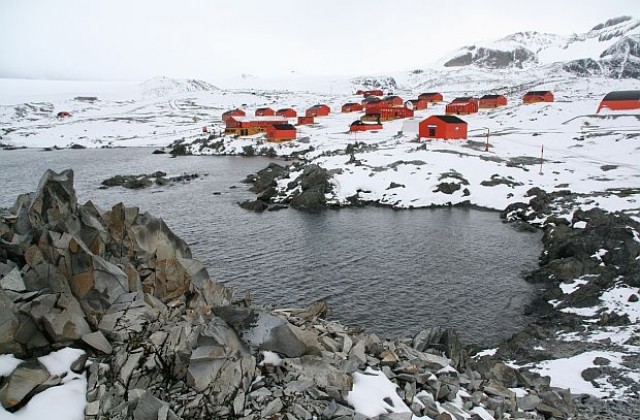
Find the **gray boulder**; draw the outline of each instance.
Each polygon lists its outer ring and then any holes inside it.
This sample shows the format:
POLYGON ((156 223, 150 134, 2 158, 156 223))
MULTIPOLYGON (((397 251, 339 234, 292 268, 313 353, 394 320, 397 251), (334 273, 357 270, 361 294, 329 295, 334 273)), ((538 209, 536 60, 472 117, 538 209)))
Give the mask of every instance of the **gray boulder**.
POLYGON ((278 317, 267 312, 251 308, 241 308, 230 306, 214 308, 214 313, 226 321, 236 332, 243 342, 254 348, 272 351, 283 354, 289 357, 297 357, 307 354, 320 354, 321 346, 315 333, 297 327, 278 317))
POLYGON ((53 341, 59 343, 68 343, 80 339, 83 335, 91 333, 91 329, 86 321, 83 317, 73 314, 66 310, 61 311, 63 312, 46 314, 42 319, 43 325, 46 332, 53 341))
POLYGON ((321 389, 335 388, 343 392, 347 392, 351 390, 353 386, 353 379, 351 375, 335 367, 322 357, 308 355, 297 358, 290 358, 282 361, 282 365, 294 379, 305 381, 312 381, 321 389))

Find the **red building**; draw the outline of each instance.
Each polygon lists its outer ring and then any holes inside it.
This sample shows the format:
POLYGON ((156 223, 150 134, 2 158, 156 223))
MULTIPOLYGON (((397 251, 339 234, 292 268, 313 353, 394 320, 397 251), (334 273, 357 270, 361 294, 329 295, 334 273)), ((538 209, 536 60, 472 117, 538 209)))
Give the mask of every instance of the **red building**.
POLYGON ((414 111, 410 109, 403 107, 393 107, 385 106, 383 107, 369 107, 365 109, 365 114, 362 118, 362 121, 375 121, 379 123, 383 121, 388 121, 398 119, 413 117, 414 115, 414 111))
POLYGON ((496 108, 500 106, 507 106, 507 98, 502 95, 497 95, 491 94, 489 95, 485 95, 480 98, 479 103, 479 108, 496 108))
POLYGON ((358 90, 356 93, 356 95, 361 95, 365 97, 372 96, 383 96, 384 94, 382 90, 375 89, 373 90, 358 90))
POLYGON ((310 116, 299 116, 297 121, 297 125, 307 125, 314 124, 314 117, 310 116))
POLYGON ((450 115, 438 116, 431 116, 420 122, 418 127, 418 136, 421 138, 458 139, 467 139, 467 123, 458 117, 450 115))
POLYGON ((380 107, 385 105, 385 104, 380 98, 373 96, 372 96, 364 98, 361 103, 362 103, 364 109, 366 110, 370 108, 375 108, 380 107))
POLYGON ((284 108, 277 110, 275 114, 276 116, 280 116, 288 118, 293 118, 297 117, 297 112, 292 108, 284 108))
POLYGON ((479 108, 479 103, 478 99, 471 97, 460 97, 455 99, 450 103, 446 105, 445 112, 446 114, 467 115, 465 114, 477 113, 479 108))
POLYGON ((640 91, 615 91, 607 94, 602 100, 598 108, 597 112, 603 109, 615 111, 622 110, 631 110, 640 109, 640 91))
POLYGON ((523 103, 528 104, 526 103, 549 102, 554 102, 554 94, 550 91, 530 91, 524 95, 523 99, 523 103))
POLYGON ((362 111, 363 107, 360 103, 351 102, 343 105, 341 109, 342 112, 345 113, 353 112, 362 111))
POLYGON ((278 116, 269 116, 247 117, 237 116, 239 117, 231 117, 226 120, 225 134, 229 134, 243 136, 252 135, 267 131, 268 128, 275 124, 288 124, 288 120, 286 118, 278 116))
POLYGON ((430 92, 426 93, 423 93, 418 96, 418 99, 423 99, 427 101, 432 103, 441 102, 443 101, 443 96, 441 93, 435 92, 430 92))
POLYGON ((275 111, 273 109, 266 107, 264 108, 260 108, 256 109, 255 114, 255 116, 273 116, 275 115, 275 111))
POLYGON ((330 110, 329 106, 322 104, 318 104, 313 106, 306 110, 306 116, 318 117, 319 116, 325 116, 329 115, 330 111, 330 110))
POLYGON ((267 130, 266 137, 268 141, 273 142, 278 142, 292 140, 296 138, 296 129, 293 125, 289 124, 272 124, 267 130))
POLYGON ((221 117, 222 121, 226 122, 228 118, 235 116, 246 116, 246 114, 243 110, 239 109, 233 109, 235 110, 230 110, 223 113, 221 117))
POLYGON ((427 109, 428 105, 427 101, 423 99, 412 99, 405 102, 405 107, 415 110, 420 110, 427 109))
POLYGON ((373 123, 366 123, 362 121, 358 120, 352 123, 349 130, 350 132, 361 131, 382 130, 383 128, 382 124, 377 122, 373 123))
POLYGON ((404 100, 400 97, 396 95, 391 95, 384 98, 383 97, 383 102, 389 106, 393 107, 394 106, 403 106, 404 102, 404 100))

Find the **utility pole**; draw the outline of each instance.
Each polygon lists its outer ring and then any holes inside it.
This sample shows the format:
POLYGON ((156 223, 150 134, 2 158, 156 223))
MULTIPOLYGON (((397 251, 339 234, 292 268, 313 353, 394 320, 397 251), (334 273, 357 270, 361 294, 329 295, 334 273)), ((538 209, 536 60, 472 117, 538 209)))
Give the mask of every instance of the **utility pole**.
POLYGON ((540 166, 540 170, 539 175, 543 175, 543 164, 544 158, 543 160, 544 148, 542 143, 541 147, 541 151, 540 166))
POLYGON ((489 145, 490 129, 487 127, 485 127, 487 131, 486 136, 485 152, 488 152, 489 150, 489 145))

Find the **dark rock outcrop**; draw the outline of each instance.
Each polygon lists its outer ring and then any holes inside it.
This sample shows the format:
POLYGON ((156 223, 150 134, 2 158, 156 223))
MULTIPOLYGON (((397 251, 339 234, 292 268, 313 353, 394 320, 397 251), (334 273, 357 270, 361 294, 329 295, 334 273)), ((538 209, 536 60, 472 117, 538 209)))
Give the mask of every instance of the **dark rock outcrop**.
POLYGON ((154 185, 163 186, 179 183, 186 183, 192 180, 200 177, 200 175, 196 173, 192 174, 185 174, 169 177, 168 178, 166 172, 158 171, 151 174, 129 175, 116 175, 101 182, 102 188, 107 188, 119 186, 128 189, 140 189, 147 188, 154 185))
POLYGON ((451 59, 444 64, 445 67, 456 67, 472 65, 492 69, 500 69, 512 67, 522 68, 525 63, 533 63, 537 62, 537 56, 531 51, 523 47, 518 47, 512 50, 500 50, 481 47, 470 46, 466 47, 466 51, 451 59))
POLYGON ((280 208, 284 205, 288 205, 298 210, 316 212, 327 207, 326 194, 331 192, 332 187, 330 182, 331 174, 325 169, 317 165, 297 163, 286 167, 273 163, 246 180, 254 185, 250 189, 259 195, 256 200, 250 200, 240 203, 241 208, 258 212, 274 208, 280 208), (292 181, 283 189, 277 189, 278 181, 289 176, 293 172, 302 172, 292 181))

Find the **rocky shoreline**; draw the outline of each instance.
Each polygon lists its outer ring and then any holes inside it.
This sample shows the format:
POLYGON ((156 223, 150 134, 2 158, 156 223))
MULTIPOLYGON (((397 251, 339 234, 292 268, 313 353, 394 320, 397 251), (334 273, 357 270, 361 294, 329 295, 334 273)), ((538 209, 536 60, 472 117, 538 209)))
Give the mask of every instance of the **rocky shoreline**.
MULTIPOLYGON (((599 328, 637 325, 627 317, 603 309, 592 323, 564 308, 596 305, 603 293, 613 287, 640 288, 640 225, 628 216, 595 210, 575 213, 572 220, 553 219, 553 200, 543 191, 531 190, 532 201, 512 206, 503 213, 505 220, 545 220, 544 250, 539 268, 527 278, 542 285, 545 292, 526 309, 539 317, 537 322, 500 345, 493 355, 472 358, 451 328, 433 328, 408 337, 388 341, 355 327, 347 327, 324 318, 327 308, 323 301, 302 309, 257 307, 248 296, 235 300, 232 291, 211 278, 203 265, 193 257, 186 243, 172 233, 162 220, 119 203, 105 212, 91 203, 78 205, 73 187, 73 171, 45 173, 35 194, 21 194, 13 207, 0 212, 0 311, 8 315, 0 325, 0 354, 12 354, 26 361, 0 379, 0 404, 11 413, 27 405, 33 396, 60 385, 62 377, 50 372, 35 358, 70 345, 84 351, 72 367, 88 380, 86 419, 148 419, 209 418, 279 419, 348 418, 410 419, 413 415, 436 419, 481 418, 638 418, 637 383, 628 383, 624 369, 602 359, 599 369, 582 372, 595 384, 605 376, 628 388, 627 401, 611 402, 572 393, 551 385, 551 380, 529 367, 511 367, 572 354, 607 343, 565 342, 557 334, 572 332, 587 335, 599 328), (378 412, 366 414, 356 393, 363 382, 378 378, 397 386, 397 392, 380 399, 378 412), (569 295, 561 288, 578 278, 585 279, 581 287, 569 295)), ((252 181, 265 210, 284 205, 312 212, 325 207, 329 172, 313 165, 293 166, 299 173, 289 190, 296 193, 281 203, 274 183, 283 169, 275 163, 252 181)), ((638 357, 625 360, 630 369, 638 369, 638 357)), ((637 347, 638 342, 620 344, 637 347)))
MULTIPOLYGON (((396 208, 392 204, 361 197, 368 192, 359 190, 353 196, 347 197, 345 204, 336 203, 326 198, 331 194, 333 187, 330 181, 333 175, 341 170, 328 170, 318 165, 301 161, 297 161, 285 166, 273 162, 255 174, 250 175, 245 179, 246 183, 252 184, 251 191, 257 194, 257 198, 239 203, 242 208, 257 212, 278 210, 289 207, 304 211, 315 212, 329 208, 375 206, 396 208), (284 185, 281 181, 292 178, 294 179, 284 185)), ((444 180, 437 187, 437 191, 447 194, 452 194, 457 191, 463 189, 463 194, 470 195, 464 186, 469 183, 461 175, 452 171, 441 178, 444 180)), ((432 205, 420 208, 454 207, 484 208, 474 205, 467 200, 455 204, 449 203, 445 205, 432 205)), ((386 190, 404 188, 404 185, 391 182, 386 190)), ((511 182, 501 178, 493 179, 496 184, 511 182)), ((411 205, 408 209, 414 209, 411 205)))

